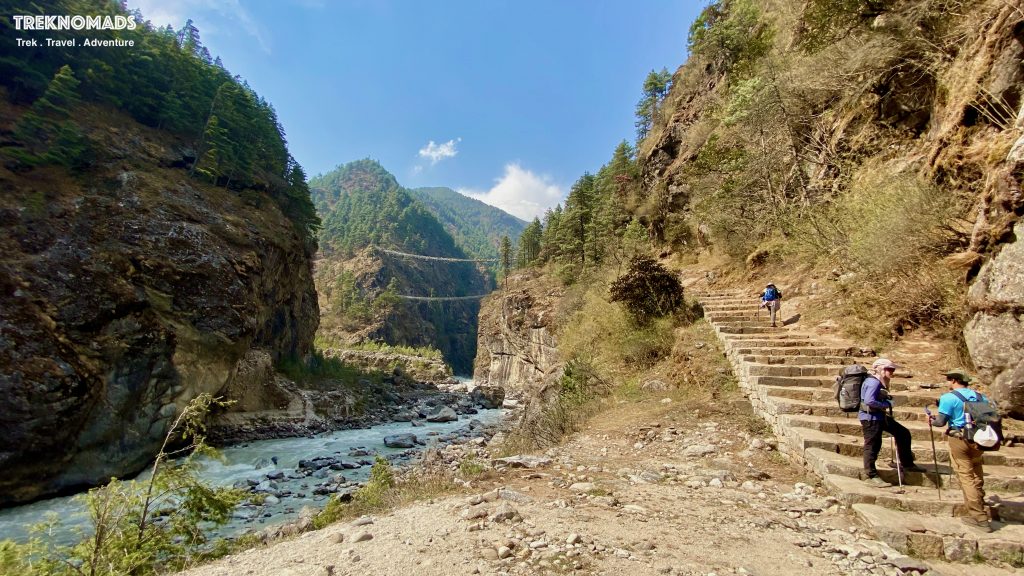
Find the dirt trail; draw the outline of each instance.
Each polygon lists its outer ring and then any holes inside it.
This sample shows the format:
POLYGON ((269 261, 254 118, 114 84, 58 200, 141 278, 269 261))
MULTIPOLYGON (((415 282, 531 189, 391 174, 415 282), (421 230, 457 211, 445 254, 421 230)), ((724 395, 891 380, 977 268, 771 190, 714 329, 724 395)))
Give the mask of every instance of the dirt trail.
MULTIPOLYGON (((809 479, 772 449, 774 439, 750 433, 759 429, 741 399, 728 401, 723 412, 703 416, 668 393, 625 402, 594 418, 585 429, 562 446, 540 454, 551 462, 532 469, 507 468, 490 479, 475 482, 468 493, 417 503, 382 516, 338 524, 266 547, 244 552, 186 572, 188 576, 254 575, 313 576, 372 574, 676 574, 680 575, 771 574, 868 574, 891 575, 920 572, 928 567, 862 535, 851 514, 820 489, 803 483, 809 479)), ((1011 574, 988 566, 946 565, 933 567, 932 574, 1011 574)))

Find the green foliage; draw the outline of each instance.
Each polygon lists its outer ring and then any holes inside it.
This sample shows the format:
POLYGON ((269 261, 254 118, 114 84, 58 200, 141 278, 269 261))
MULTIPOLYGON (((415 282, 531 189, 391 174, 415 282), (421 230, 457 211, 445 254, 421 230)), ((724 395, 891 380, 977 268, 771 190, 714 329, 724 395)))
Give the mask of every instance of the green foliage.
MULTIPOLYGON (((475 259, 497 259, 499 255, 499 239, 504 236, 514 239, 524 231, 526 223, 515 217, 475 199, 467 197, 449 188, 436 187, 406 190, 412 197, 421 203, 436 217, 446 230, 454 239, 456 244, 475 259)), ((493 270, 497 271, 496 265, 493 270)))
POLYGON ((607 382, 600 378, 590 361, 575 356, 567 362, 558 387, 541 400, 542 404, 540 410, 531 414, 510 436, 508 444, 526 450, 547 447, 558 443, 567 435, 578 431, 596 407, 596 401, 607 394, 610 388, 607 382))
MULTIPOLYGON (((90 147, 68 114, 78 112, 77 100, 123 111, 142 124, 174 133, 192 142, 200 157, 192 172, 219 185, 239 190, 256 189, 266 193, 293 223, 310 252, 319 223, 301 170, 288 152, 283 131, 271 106, 221 66, 215 65, 191 20, 179 33, 170 28, 156 28, 136 10, 128 13, 121 2, 82 0, 55 0, 44 3, 28 3, 19 9, 26 14, 80 14, 133 17, 139 24, 134 30, 92 30, 91 39, 133 41, 131 49, 93 49, 59 48, 25 51, 8 42, 0 46, 0 85, 7 87, 9 98, 16 103, 34 103, 20 121, 14 139, 18 145, 2 152, 27 165, 49 163, 77 167, 90 162, 90 147)), ((78 31, 49 31, 48 37, 58 40, 75 39, 78 31)), ((0 33, 12 38, 18 35, 9 19, 0 20, 0 33)))
POLYGON ((366 483, 353 493, 350 502, 346 502, 336 496, 332 496, 323 510, 313 519, 313 528, 320 529, 348 516, 382 510, 388 507, 397 496, 395 492, 396 482, 390 463, 384 458, 377 456, 366 483))
POLYGON ((334 280, 328 292, 333 311, 340 322, 341 327, 348 329, 358 328, 374 318, 388 314, 399 303, 397 281, 392 278, 386 288, 375 295, 367 292, 358 284, 354 273, 348 270, 342 270, 334 280))
POLYGON ((395 487, 396 483, 393 471, 388 461, 381 456, 377 456, 373 465, 367 482, 357 490, 354 496, 354 500, 369 507, 382 507, 385 503, 385 499, 389 491, 395 487))
POLYGON ((578 357, 574 357, 565 364, 562 377, 559 382, 559 398, 567 407, 574 408, 580 407, 608 391, 608 386, 598 375, 593 365, 589 362, 578 357))
POLYGON ((181 570, 189 562, 208 556, 206 530, 211 526, 225 523, 246 494, 239 490, 209 487, 196 477, 196 457, 213 455, 202 437, 202 421, 209 407, 218 403, 205 393, 192 401, 172 423, 147 480, 120 481, 114 478, 105 486, 91 490, 83 496, 91 523, 90 530, 80 532, 80 542, 70 546, 53 545, 45 537, 48 525, 40 525, 28 544, 20 545, 0 541, 0 573, 31 576, 69 576, 73 575, 108 576, 145 575, 181 570), (169 447, 179 438, 187 443, 171 452, 169 447), (178 462, 169 461, 171 454, 188 454, 178 462))
POLYGON ((809 0, 805 3, 802 15, 802 28, 799 40, 800 47, 809 52, 816 52, 844 38, 856 28, 869 22, 876 17, 893 7, 895 0, 809 0))
POLYGON ((507 235, 502 237, 499 250, 499 264, 501 268, 501 273, 503 278, 507 279, 513 264, 513 248, 509 238, 507 235))
POLYGON ((363 342, 355 344, 340 346, 340 348, 373 352, 391 353, 422 357, 427 359, 442 360, 443 358, 442 354, 438 349, 431 347, 419 347, 400 345, 393 345, 382 342, 363 342))
POLYGON ((323 216, 323 224, 320 234, 320 244, 326 254, 336 253, 349 258, 362 248, 373 245, 421 255, 467 258, 466 254, 455 242, 436 218, 399 185, 393 176, 374 160, 365 159, 340 166, 330 173, 314 177, 310 182, 315 203, 323 216))
POLYGON ((86 158, 89 148, 88 143, 75 122, 71 118, 71 110, 79 101, 78 87, 80 83, 69 66, 63 65, 49 83, 45 92, 18 121, 15 127, 14 138, 23 146, 5 149, 7 153, 25 165, 57 164, 72 168, 80 166, 86 158))
POLYGON ((771 47, 772 35, 770 28, 760 20, 761 14, 758 4, 752 0, 719 0, 709 4, 691 26, 689 34, 689 42, 690 52, 701 56, 720 66, 726 71, 743 70, 768 53, 771 47))
POLYGON ((623 255, 622 235, 631 220, 630 211, 635 209, 639 196, 639 175, 635 158, 635 149, 623 140, 616 148, 610 161, 595 174, 584 174, 572 187, 565 203, 547 211, 542 226, 539 220, 525 231, 520 240, 519 266, 526 266, 538 261, 555 261, 558 265, 558 275, 566 285, 572 284, 586 271, 597 267, 610 259, 621 262, 623 255))
POLYGON ((306 358, 289 358, 283 359, 277 364, 276 369, 290 379, 298 383, 310 384, 325 381, 339 381, 347 383, 354 383, 361 379, 368 379, 372 382, 381 383, 383 375, 376 372, 367 373, 357 367, 348 364, 335 357, 325 357, 321 351, 314 351, 306 358))
POLYGON ((467 478, 476 478, 481 476, 489 470, 489 468, 487 464, 472 456, 470 456, 463 459, 459 462, 459 472, 462 477, 467 478))
POLYGON ((541 253, 543 227, 539 219, 535 218, 522 232, 517 243, 518 249, 516 260, 516 267, 520 268, 524 268, 531 265, 537 261, 541 253))
POLYGON ((643 84, 643 96, 636 106, 636 116, 637 142, 643 141, 652 126, 660 106, 671 87, 671 75, 665 67, 660 72, 650 71, 643 84))
POLYGON ((630 260, 627 272, 614 281, 610 287, 611 301, 622 302, 635 322, 641 326, 649 324, 653 319, 671 314, 684 305, 683 288, 678 278, 651 257, 644 255, 637 255, 630 260))

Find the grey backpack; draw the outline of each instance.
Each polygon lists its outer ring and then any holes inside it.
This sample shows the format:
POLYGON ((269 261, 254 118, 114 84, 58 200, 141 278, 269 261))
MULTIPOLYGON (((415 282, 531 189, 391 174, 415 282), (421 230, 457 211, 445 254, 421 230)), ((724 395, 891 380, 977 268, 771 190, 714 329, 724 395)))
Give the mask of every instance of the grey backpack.
POLYGON ((864 381, 868 375, 868 371, 862 364, 854 364, 844 368, 836 378, 833 388, 836 400, 841 410, 847 413, 852 413, 859 412, 861 401, 861 388, 864 381))

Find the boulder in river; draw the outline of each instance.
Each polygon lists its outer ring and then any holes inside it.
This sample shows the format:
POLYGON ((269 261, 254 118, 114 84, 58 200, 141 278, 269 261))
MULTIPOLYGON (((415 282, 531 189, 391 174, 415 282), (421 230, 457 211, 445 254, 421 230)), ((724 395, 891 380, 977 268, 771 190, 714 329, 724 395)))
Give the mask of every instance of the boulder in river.
POLYGON ((426 419, 429 422, 441 423, 455 421, 459 418, 457 414, 451 407, 443 406, 434 413, 427 416, 426 419))
POLYGON ((416 444, 416 436, 413 434, 404 433, 406 434, 399 434, 386 436, 384 439, 385 446, 395 448, 413 448, 416 444))

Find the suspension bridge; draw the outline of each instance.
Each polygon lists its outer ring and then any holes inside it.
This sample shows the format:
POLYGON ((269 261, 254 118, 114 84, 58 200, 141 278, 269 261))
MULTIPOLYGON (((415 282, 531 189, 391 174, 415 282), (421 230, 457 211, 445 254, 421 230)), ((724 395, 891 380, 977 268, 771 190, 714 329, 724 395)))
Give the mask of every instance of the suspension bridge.
MULTIPOLYGON (((420 260, 442 262, 459 262, 478 263, 485 262, 489 263, 498 261, 498 259, 466 259, 443 257, 421 255, 402 252, 388 249, 378 248, 379 251, 394 256, 420 260)), ((473 295, 467 296, 422 296, 404 295, 398 294, 397 297, 405 300, 414 301, 439 302, 444 301, 463 301, 478 300, 487 296, 488 294, 473 295)))

